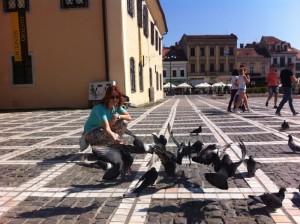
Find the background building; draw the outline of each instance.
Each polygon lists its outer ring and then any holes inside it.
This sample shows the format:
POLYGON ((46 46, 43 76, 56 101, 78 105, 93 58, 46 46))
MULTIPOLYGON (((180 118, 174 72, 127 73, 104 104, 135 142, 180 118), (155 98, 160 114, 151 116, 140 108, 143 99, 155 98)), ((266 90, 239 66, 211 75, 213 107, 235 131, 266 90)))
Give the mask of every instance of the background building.
POLYGON ((246 44, 245 48, 243 44, 241 44, 239 49, 237 49, 237 62, 238 68, 242 63, 246 68, 248 74, 249 72, 251 80, 250 86, 265 86, 265 82, 266 74, 268 74, 270 70, 270 56, 267 51, 263 48, 258 48, 258 44, 254 42, 254 43, 250 44, 246 44))
POLYGON ((183 50, 182 49, 178 49, 174 46, 171 46, 173 47, 163 49, 163 77, 164 83, 171 83, 177 85, 186 82, 188 82, 187 69, 187 58, 183 50))
POLYGON ((0 19, 0 31, 1 35, 0 48, 0 109, 31 108, 55 108, 59 107, 78 108, 88 107, 89 83, 94 82, 115 80, 117 85, 125 95, 129 96, 131 102, 139 105, 149 102, 151 98, 159 99, 163 98, 162 79, 162 36, 168 31, 163 11, 158 0, 129 0, 125 1, 109 0, 25 0, 1 0, 0 5, 1 10, 0 19), (151 88, 152 97, 149 96, 151 88))
POLYGON ((188 59, 188 64, 187 68, 189 81, 190 83, 205 82, 211 83, 218 82, 227 82, 230 80, 231 72, 236 66, 236 56, 237 36, 233 34, 229 35, 188 35, 184 34, 178 44, 178 48, 184 51, 188 59))

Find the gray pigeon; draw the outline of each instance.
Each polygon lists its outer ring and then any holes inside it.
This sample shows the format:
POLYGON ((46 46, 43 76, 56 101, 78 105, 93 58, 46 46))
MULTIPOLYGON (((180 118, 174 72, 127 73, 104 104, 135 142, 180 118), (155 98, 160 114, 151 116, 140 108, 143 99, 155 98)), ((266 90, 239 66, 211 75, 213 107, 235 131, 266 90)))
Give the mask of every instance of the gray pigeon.
POLYGON ((281 131, 285 131, 289 129, 289 125, 287 121, 286 123, 285 119, 281 126, 281 131))
POLYGON ((271 210, 275 210, 278 208, 282 207, 282 201, 284 201, 286 188, 281 187, 278 193, 265 193, 259 196, 249 195, 249 198, 253 199, 253 202, 252 202, 248 204, 252 204, 256 202, 259 203, 266 205, 266 207, 270 209, 271 210))
POLYGON ((121 179, 124 179, 127 172, 129 171, 134 159, 133 158, 130 154, 129 151, 123 148, 123 147, 127 145, 118 144, 111 146, 92 146, 92 151, 93 155, 97 158, 98 162, 98 165, 103 168, 105 168, 106 171, 103 177, 104 180, 111 180, 116 178, 120 175, 121 175, 121 179), (110 168, 108 167, 108 163, 113 167, 110 168))
POLYGON ((158 177, 158 173, 155 167, 153 167, 145 173, 139 180, 135 187, 142 181, 143 181, 139 187, 135 188, 136 189, 132 192, 135 193, 139 193, 143 191, 143 190, 149 186, 154 185, 155 182, 158 177))
POLYGON ((151 146, 144 143, 143 142, 140 138, 135 135, 128 129, 127 130, 126 128, 125 133, 133 137, 134 138, 133 145, 135 147, 132 147, 129 149, 131 153, 142 154, 147 152, 151 152, 151 146))
POLYGON ((289 134, 288 136, 289 140, 288 141, 288 145, 290 148, 291 149, 295 152, 300 152, 300 146, 296 144, 293 140, 293 139, 292 135, 289 134))
POLYGON ((246 159, 244 160, 247 165, 248 177, 252 177, 254 176, 257 169, 261 168, 262 164, 254 160, 252 154, 251 156, 250 154, 249 159, 246 159))
POLYGON ((176 145, 178 149, 177 152, 177 156, 176 160, 177 164, 182 165, 182 161, 183 157, 188 156, 190 163, 191 166, 191 151, 192 149, 189 141, 188 146, 183 142, 181 143, 179 143, 176 139, 173 134, 173 131, 171 131, 171 128, 169 124, 168 125, 168 130, 170 134, 170 136, 172 140, 176 145))

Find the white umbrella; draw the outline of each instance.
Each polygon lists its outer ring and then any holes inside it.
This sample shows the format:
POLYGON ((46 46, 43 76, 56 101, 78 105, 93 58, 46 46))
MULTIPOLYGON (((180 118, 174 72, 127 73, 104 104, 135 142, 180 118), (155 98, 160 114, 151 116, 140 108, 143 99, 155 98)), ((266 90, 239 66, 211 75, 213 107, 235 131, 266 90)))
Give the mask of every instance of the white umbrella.
POLYGON ((196 84, 195 88, 204 88, 211 87, 211 85, 207 83, 201 83, 197 85, 196 84))
POLYGON ((192 86, 186 83, 182 83, 178 85, 177 88, 192 88, 192 86))
MULTIPOLYGON (((167 83, 163 85, 163 88, 170 88, 170 83, 167 83)), ((176 85, 172 84, 171 83, 171 88, 176 88, 176 85)))
POLYGON ((211 86, 214 87, 226 86, 226 84, 222 82, 217 82, 219 83, 215 83, 211 86))

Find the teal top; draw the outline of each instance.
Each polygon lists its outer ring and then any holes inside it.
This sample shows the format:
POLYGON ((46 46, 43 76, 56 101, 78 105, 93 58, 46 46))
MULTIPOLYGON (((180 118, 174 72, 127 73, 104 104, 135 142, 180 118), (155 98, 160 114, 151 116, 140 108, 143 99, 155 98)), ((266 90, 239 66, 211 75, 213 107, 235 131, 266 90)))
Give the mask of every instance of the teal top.
POLYGON ((123 107, 117 108, 119 107, 115 106, 114 107, 112 111, 107 108, 106 105, 102 104, 100 104, 95 106, 94 106, 90 113, 90 114, 84 126, 84 132, 90 131, 92 129, 97 127, 101 127, 103 121, 107 121, 111 120, 114 114, 117 113, 121 115, 125 113, 126 112, 123 107))

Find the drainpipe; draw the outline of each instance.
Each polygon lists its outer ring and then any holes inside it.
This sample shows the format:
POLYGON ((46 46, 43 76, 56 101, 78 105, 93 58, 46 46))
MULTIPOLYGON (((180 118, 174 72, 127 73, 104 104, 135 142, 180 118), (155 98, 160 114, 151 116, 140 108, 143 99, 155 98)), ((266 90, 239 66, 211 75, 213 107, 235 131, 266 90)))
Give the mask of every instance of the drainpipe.
POLYGON ((109 66, 108 59, 109 61, 108 52, 108 42, 107 25, 107 17, 106 4, 106 0, 102 0, 102 9, 103 21, 103 25, 104 43, 104 47, 105 69, 105 73, 106 81, 109 81, 110 79, 109 70, 109 66))

